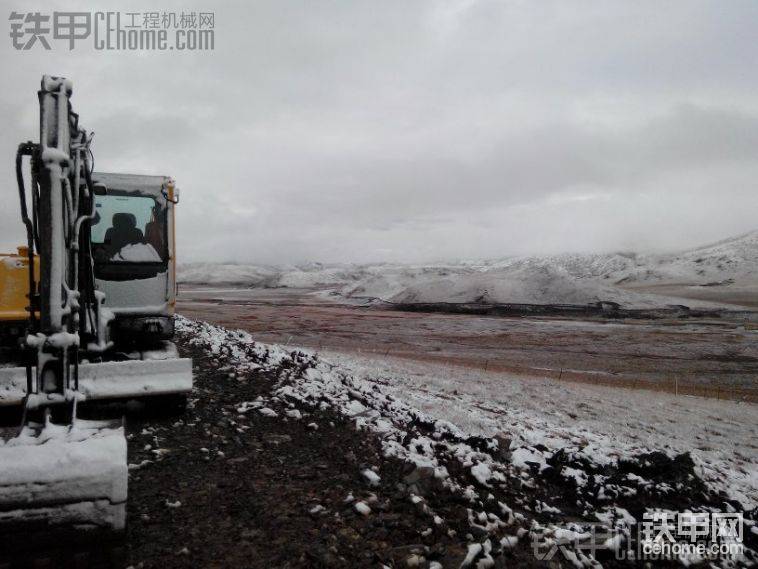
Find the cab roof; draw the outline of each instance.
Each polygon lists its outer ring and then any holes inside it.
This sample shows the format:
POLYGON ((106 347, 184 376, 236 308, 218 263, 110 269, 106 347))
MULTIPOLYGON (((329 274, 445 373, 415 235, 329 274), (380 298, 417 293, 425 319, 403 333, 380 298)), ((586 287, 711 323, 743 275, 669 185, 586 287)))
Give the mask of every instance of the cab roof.
POLYGON ((92 176, 93 182, 103 184, 107 189, 120 190, 128 192, 135 192, 144 193, 152 195, 160 195, 162 190, 171 178, 167 176, 155 175, 146 175, 115 173, 93 172, 92 176))

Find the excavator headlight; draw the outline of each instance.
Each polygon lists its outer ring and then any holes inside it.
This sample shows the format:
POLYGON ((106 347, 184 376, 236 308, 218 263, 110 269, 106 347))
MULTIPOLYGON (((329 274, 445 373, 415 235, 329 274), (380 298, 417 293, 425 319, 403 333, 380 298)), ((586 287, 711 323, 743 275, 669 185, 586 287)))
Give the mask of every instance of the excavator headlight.
POLYGON ((175 205, 179 203, 180 192, 179 188, 175 188, 172 183, 162 189, 162 194, 165 199, 175 205))

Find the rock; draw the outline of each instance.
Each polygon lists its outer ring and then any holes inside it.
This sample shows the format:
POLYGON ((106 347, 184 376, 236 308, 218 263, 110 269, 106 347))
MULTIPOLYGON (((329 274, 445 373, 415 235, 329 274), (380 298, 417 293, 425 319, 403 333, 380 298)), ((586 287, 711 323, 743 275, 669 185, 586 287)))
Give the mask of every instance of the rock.
POLYGON ((267 444, 277 445, 291 442, 292 440, 291 436, 284 434, 281 435, 274 434, 268 435, 263 439, 267 444))
POLYGON ((405 561, 406 566, 410 568, 421 567, 425 561, 424 557, 416 554, 412 554, 407 557, 405 561))
POLYGON ((434 477, 434 473, 435 471, 434 467, 428 466, 416 466, 409 474, 404 477, 404 482, 408 485, 417 484, 419 481, 434 477))
POLYGON ((364 516, 368 516, 371 512, 371 508, 364 502, 360 501, 355 503, 354 507, 356 511, 360 514, 364 516))
POLYGON ((508 435, 504 433, 497 433, 494 438, 498 443, 498 449, 496 453, 495 452, 496 456, 500 461, 507 462, 511 460, 512 453, 510 451, 510 447, 512 442, 512 438, 508 435))
POLYGON ((473 537, 477 539, 484 539, 488 537, 489 533, 487 529, 483 527, 472 525, 469 529, 473 537))
POLYGON ((381 479, 379 475, 371 469, 367 468, 362 471, 361 473, 363 477, 367 484, 371 487, 378 487, 381 479))
POLYGON ((265 416, 270 417, 277 417, 278 415, 274 410, 267 407, 263 407, 263 408, 258 409, 259 413, 265 416))
POLYGON ((408 490, 413 493, 422 495, 427 494, 432 490, 435 484, 435 471, 434 467, 428 466, 416 466, 410 473, 405 476, 403 480, 408 487, 408 490))

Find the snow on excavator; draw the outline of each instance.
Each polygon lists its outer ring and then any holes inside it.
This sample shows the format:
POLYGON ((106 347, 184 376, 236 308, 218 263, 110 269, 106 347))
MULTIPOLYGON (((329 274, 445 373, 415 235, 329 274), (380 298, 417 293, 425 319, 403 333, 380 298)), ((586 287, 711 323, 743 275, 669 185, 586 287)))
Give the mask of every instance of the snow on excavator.
POLYGON ((5 536, 60 528, 117 531, 124 529, 127 492, 126 441, 122 422, 83 420, 77 416, 77 406, 91 400, 131 399, 157 396, 180 401, 192 388, 191 360, 180 357, 171 341, 176 287, 174 213, 179 193, 170 177, 93 173, 92 135, 79 127, 79 116, 71 109, 72 84, 64 78, 44 76, 38 93, 40 109, 40 143, 21 143, 16 158, 16 173, 27 244, 16 253, 0 257, 0 406, 21 408, 21 426, 0 428, 0 550, 5 536), (31 171, 25 177, 24 160, 28 159, 31 171))

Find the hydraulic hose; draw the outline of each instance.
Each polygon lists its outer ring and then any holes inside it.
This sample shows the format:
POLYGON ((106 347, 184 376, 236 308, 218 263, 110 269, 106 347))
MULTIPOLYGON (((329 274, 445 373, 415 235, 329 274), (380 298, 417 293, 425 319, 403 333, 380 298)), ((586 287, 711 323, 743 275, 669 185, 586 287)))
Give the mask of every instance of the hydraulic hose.
POLYGON ((34 303, 36 284, 34 265, 35 236, 34 225, 28 214, 28 210, 26 200, 26 193, 23 175, 23 157, 28 156, 32 157, 36 149, 36 145, 30 142, 19 144, 16 156, 16 173, 19 195, 22 219, 26 228, 27 236, 27 246, 29 286, 29 318, 31 332, 36 331, 36 319, 34 303))

